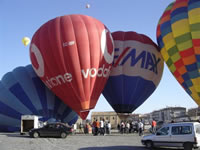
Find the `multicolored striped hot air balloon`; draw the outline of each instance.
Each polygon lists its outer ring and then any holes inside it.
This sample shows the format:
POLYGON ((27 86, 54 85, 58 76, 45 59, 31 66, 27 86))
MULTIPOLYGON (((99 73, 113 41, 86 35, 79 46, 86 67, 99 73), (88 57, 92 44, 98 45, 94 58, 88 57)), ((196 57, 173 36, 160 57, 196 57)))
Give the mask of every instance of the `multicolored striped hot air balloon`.
POLYGON ((157 42, 161 49, 161 53, 168 67, 177 80, 185 90, 194 100, 200 106, 200 0, 177 0, 170 4, 166 9, 160 19, 159 23, 157 27, 157 42))
POLYGON ((46 87, 45 85, 35 73, 31 65, 24 67, 19 67, 15 68, 12 72, 5 74, 0 82, 0 132, 15 131, 19 131, 21 123, 21 115, 35 115, 40 116, 40 121, 46 121, 52 119, 66 123, 70 124, 74 124, 78 119, 78 115, 69 107, 65 104, 46 87))

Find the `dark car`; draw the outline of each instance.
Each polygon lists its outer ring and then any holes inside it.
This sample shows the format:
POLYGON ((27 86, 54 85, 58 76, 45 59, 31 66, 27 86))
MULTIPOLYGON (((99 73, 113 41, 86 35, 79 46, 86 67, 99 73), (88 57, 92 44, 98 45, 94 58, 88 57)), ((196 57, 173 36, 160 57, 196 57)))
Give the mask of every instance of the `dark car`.
POLYGON ((66 138, 67 136, 68 135, 72 133, 72 127, 63 123, 50 123, 41 128, 36 129, 32 129, 29 131, 29 135, 32 137, 36 138, 41 137, 57 137, 66 138))

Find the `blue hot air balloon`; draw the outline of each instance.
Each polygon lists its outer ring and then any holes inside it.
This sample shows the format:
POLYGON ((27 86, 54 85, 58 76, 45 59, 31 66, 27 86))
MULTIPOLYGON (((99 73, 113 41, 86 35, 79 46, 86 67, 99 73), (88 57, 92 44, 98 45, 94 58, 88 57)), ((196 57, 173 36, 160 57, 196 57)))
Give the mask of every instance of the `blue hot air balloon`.
POLYGON ((154 91, 158 85, 162 76, 164 63, 160 53, 159 53, 157 45, 148 37, 145 35, 134 32, 125 32, 120 31, 112 33, 114 41, 115 50, 113 66, 108 80, 104 89, 103 94, 106 99, 112 107, 117 113, 131 113, 141 105, 154 91))
POLYGON ((70 125, 76 122, 79 116, 70 108, 65 104, 46 87, 40 79, 35 73, 31 65, 24 67, 19 67, 15 69, 11 72, 6 73, 0 82, 0 132, 15 131, 19 131, 21 123, 21 115, 36 115, 41 117, 41 121, 46 121, 52 119, 66 123, 70 124, 70 125))

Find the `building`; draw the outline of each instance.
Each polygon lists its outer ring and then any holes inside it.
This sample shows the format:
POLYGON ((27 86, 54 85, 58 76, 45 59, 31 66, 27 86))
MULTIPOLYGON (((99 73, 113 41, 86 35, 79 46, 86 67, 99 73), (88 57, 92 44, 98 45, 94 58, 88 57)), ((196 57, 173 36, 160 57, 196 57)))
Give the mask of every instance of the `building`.
POLYGON ((154 111, 151 113, 151 117, 149 117, 157 121, 170 122, 173 120, 174 120, 178 117, 181 117, 186 115, 186 108, 184 107, 166 107, 168 108, 164 108, 159 110, 154 111))
POLYGON ((146 125, 151 124, 152 118, 152 117, 151 113, 146 113, 148 114, 143 114, 139 115, 139 119, 146 125))
POLYGON ((162 120, 161 117, 162 119, 161 115, 161 111, 159 110, 155 110, 157 111, 153 111, 150 116, 150 119, 154 120, 153 119, 157 121, 162 120))
MULTIPOLYGON (((122 113, 117 113, 113 111, 103 112, 92 112, 91 115, 91 120, 83 121, 79 118, 76 124, 78 125, 77 127, 81 126, 79 125, 83 125, 88 122, 92 123, 95 120, 101 121, 99 120, 104 119, 107 123, 108 121, 111 123, 111 127, 116 129, 118 124, 122 123, 121 122, 121 121, 128 122, 126 121, 135 122, 141 120, 145 123, 145 125, 151 124, 152 119, 155 119, 158 123, 159 121, 164 122, 171 122, 172 120, 177 121, 181 121, 179 120, 185 121, 189 120, 189 118, 186 114, 186 108, 182 107, 169 107, 158 110, 156 110, 150 113, 144 114, 140 114, 122 113)), ((192 114, 193 111, 194 110, 190 110, 192 114)), ((200 113, 200 108, 199 110, 199 115, 200 113)))
POLYGON ((192 120, 199 120, 200 112, 200 107, 198 107, 194 108, 188 109, 188 115, 191 119, 192 120))
POLYGON ((113 128, 117 128, 117 125, 120 124, 121 121, 125 121, 132 120, 132 114, 126 113, 119 113, 121 114, 111 111, 109 112, 92 112, 91 117, 91 122, 92 122, 97 119, 99 122, 102 118, 103 119, 107 122, 109 121, 111 123, 111 127, 113 128))
POLYGON ((133 114, 131 115, 132 121, 136 122, 137 120, 138 122, 141 116, 140 114, 133 114))

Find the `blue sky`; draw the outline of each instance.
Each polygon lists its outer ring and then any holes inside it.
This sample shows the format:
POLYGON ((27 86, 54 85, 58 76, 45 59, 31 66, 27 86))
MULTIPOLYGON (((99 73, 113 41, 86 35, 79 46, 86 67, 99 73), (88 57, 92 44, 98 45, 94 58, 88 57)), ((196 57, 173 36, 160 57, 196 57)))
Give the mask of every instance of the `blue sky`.
MULTIPOLYGON (((71 14, 82 14, 91 16, 103 22, 111 32, 122 30, 120 31, 133 31, 145 34, 151 38, 156 43, 156 27, 159 19, 167 5, 174 0, 31 0, 0 0, 0 80, 4 74, 19 66, 24 66, 30 64, 29 51, 29 46, 25 47, 21 41, 24 36, 32 37, 36 30, 43 24, 49 20, 59 16, 71 14), (90 4, 91 8, 87 9, 85 4, 90 4)), ((163 76, 160 83, 155 91, 134 113, 147 113, 157 109, 163 108, 169 106, 182 106, 188 108, 198 107, 195 103, 179 84, 170 72, 166 65, 165 66, 163 76)), ((98 101, 97 105, 93 111, 113 111, 113 110, 102 95, 98 101)))

